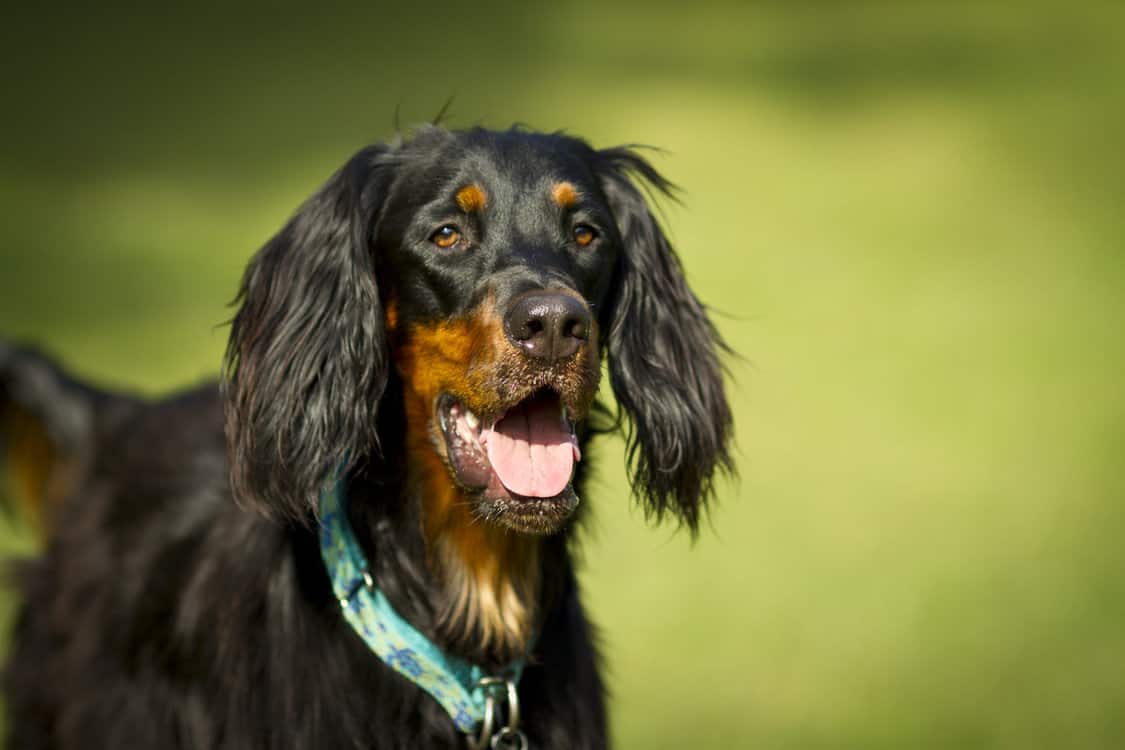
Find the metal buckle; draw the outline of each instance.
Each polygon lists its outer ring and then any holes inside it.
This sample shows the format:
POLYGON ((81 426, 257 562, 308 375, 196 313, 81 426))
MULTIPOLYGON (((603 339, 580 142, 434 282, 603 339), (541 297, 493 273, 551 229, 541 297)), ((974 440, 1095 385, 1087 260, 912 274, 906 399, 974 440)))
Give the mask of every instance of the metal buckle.
POLYGON ((490 745, 491 750, 528 750, 528 741, 525 735, 519 729, 513 730, 503 726, 497 733, 493 735, 490 745))
POLYGON ((485 714, 480 733, 474 741, 470 738, 470 747, 474 750, 528 750, 528 739, 518 727, 520 713, 518 695, 514 681, 503 677, 487 677, 481 679, 477 684, 485 693, 485 714), (501 703, 506 705, 506 723, 494 731, 501 710, 505 708, 501 703))

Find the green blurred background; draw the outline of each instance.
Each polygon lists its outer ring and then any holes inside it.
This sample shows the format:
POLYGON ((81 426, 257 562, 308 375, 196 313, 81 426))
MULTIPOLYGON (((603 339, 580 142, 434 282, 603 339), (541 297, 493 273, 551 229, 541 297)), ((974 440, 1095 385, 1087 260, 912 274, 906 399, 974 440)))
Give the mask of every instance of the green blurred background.
MULTIPOLYGON (((1125 13, 1121 4, 843 3, 430 3, 395 6, 123 7, 6 12, 0 50, 5 90, 0 142, 0 335, 40 341, 86 376, 159 394, 216 374, 231 300, 246 259, 320 182, 362 144, 390 137, 396 106, 405 124, 427 120, 453 95, 451 124, 564 128, 602 146, 639 141, 668 149, 657 165, 686 190, 684 206, 667 206, 666 220, 697 292, 720 312, 719 327, 746 360, 731 362, 741 481, 724 484, 711 528, 694 544, 667 528, 651 529, 626 501, 619 443, 603 445, 590 502, 597 512, 583 568, 588 604, 603 629, 618 746, 629 748, 1125 747, 1125 209, 1125 13)), ((27 549, 27 536, 11 530, 5 548, 27 549)))

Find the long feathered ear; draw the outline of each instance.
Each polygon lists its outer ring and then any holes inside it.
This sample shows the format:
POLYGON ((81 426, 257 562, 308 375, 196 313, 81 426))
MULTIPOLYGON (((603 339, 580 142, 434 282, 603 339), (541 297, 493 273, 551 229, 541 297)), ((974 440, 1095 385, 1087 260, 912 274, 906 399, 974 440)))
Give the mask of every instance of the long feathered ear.
POLYGON ((611 383, 619 406, 631 421, 626 430, 627 458, 634 494, 643 500, 647 513, 659 520, 671 513, 695 533, 703 511, 713 493, 712 482, 716 470, 733 471, 728 446, 733 419, 724 392, 719 354, 729 351, 684 278, 680 263, 634 180, 669 195, 673 186, 632 149, 622 147, 598 152, 603 189, 615 215, 622 246, 611 293, 607 343, 611 383))
POLYGON ((388 360, 383 313, 376 284, 372 231, 389 179, 388 148, 379 146, 360 151, 295 213, 285 227, 253 257, 242 280, 225 361, 225 426, 234 498, 273 517, 304 521, 312 517, 321 486, 345 461, 352 465, 377 448, 376 412, 388 378, 388 360))

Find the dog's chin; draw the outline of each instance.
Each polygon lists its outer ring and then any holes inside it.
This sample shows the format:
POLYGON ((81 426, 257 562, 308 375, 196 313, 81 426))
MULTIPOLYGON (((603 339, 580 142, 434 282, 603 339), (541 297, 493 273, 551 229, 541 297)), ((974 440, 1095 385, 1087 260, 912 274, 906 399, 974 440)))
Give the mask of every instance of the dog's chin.
POLYGON ((499 489, 490 486, 476 495, 475 500, 477 515, 488 522, 521 533, 535 535, 549 535, 560 531, 566 524, 577 509, 580 500, 569 482, 563 491, 556 495, 548 498, 523 496, 509 491, 498 481, 499 489))
POLYGON ((574 468, 581 457, 573 424, 558 395, 549 389, 534 393, 499 414, 485 420, 477 416, 455 397, 443 394, 436 406, 436 420, 451 477, 471 500, 475 516, 481 520, 516 532, 535 535, 549 535, 562 530, 580 503, 572 484, 574 468))

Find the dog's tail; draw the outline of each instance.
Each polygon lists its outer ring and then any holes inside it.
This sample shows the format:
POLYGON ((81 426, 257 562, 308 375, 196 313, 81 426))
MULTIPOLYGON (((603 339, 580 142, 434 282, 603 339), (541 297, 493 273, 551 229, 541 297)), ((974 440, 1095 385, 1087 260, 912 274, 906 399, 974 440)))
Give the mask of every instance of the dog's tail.
POLYGON ((0 341, 0 478, 8 480, 0 485, 0 498, 17 507, 41 538, 49 536, 59 503, 82 485, 93 463, 99 438, 126 419, 140 403, 137 399, 122 393, 99 389, 79 382, 41 353, 0 341))

